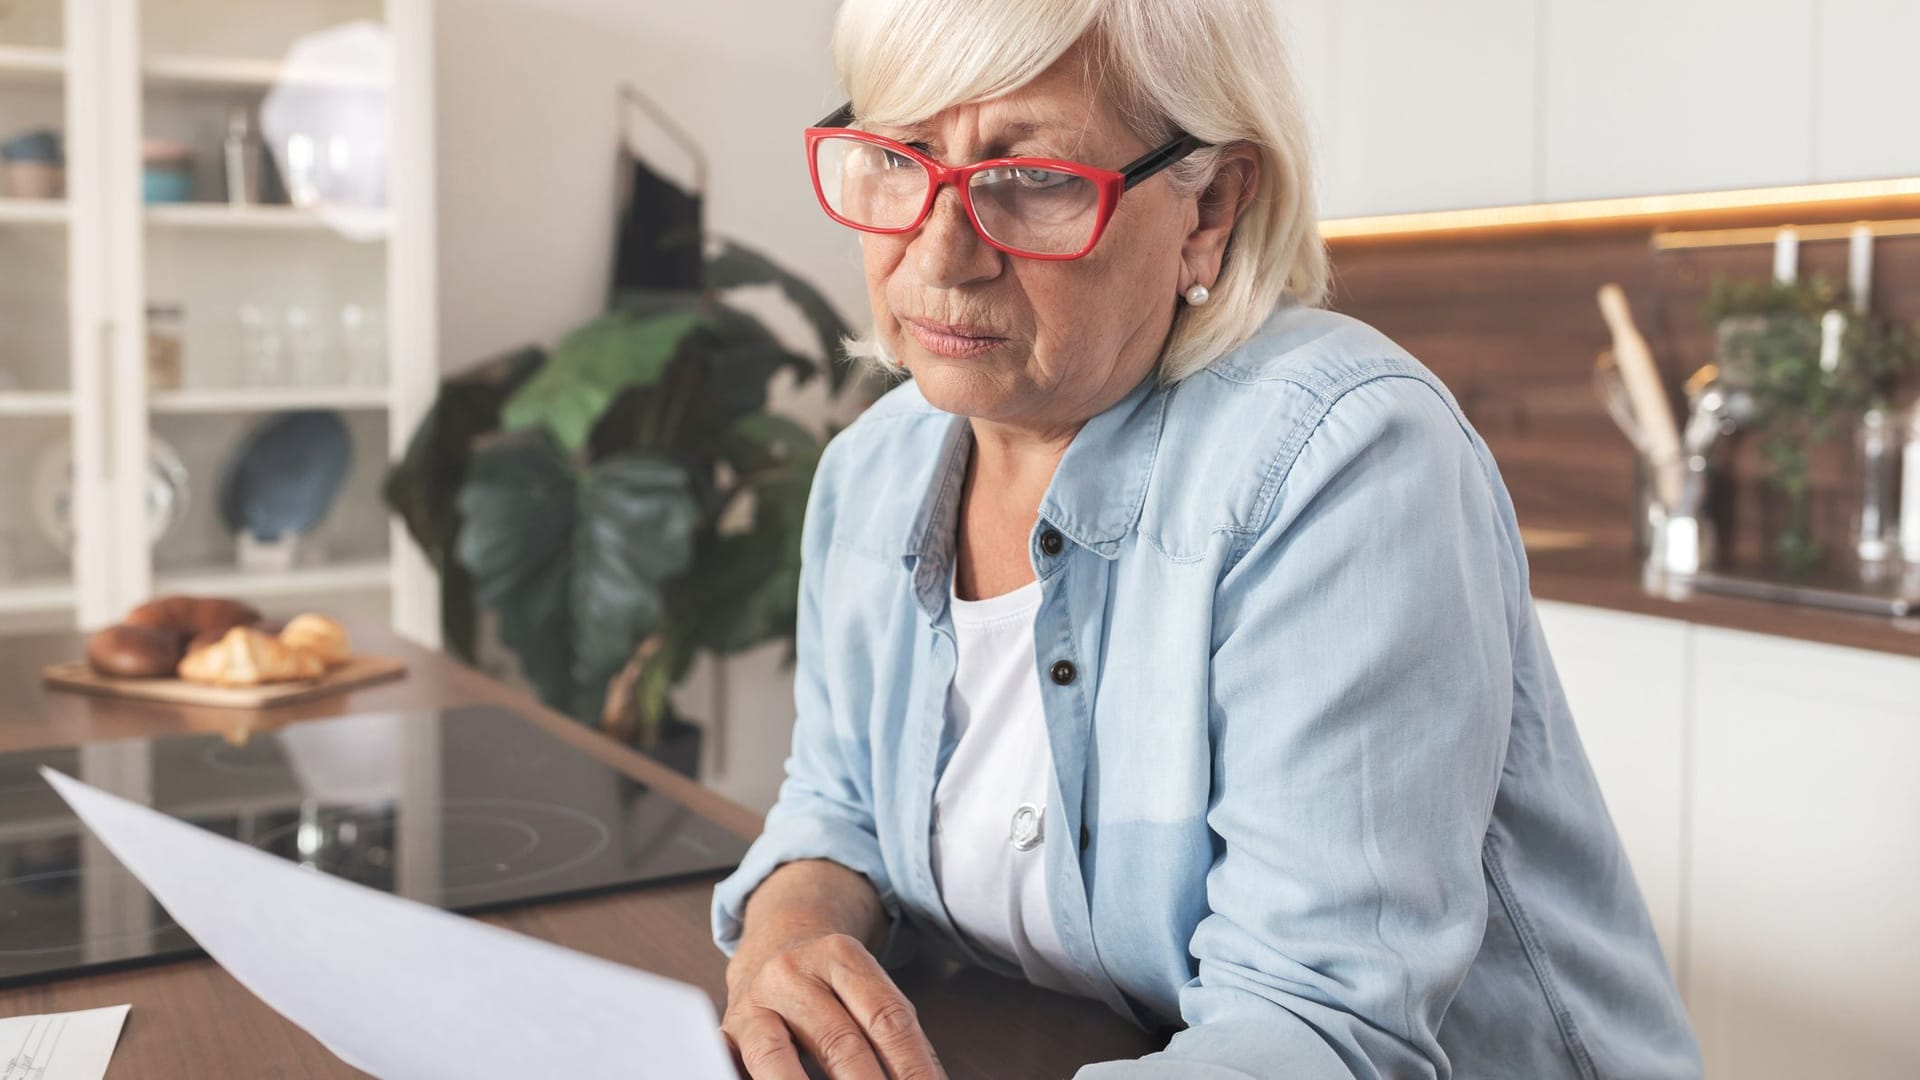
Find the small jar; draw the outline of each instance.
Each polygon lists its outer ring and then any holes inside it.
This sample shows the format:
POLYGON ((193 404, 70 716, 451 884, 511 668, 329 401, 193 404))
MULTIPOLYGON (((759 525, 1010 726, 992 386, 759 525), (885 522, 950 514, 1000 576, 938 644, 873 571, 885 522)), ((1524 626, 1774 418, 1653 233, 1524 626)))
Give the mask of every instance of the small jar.
POLYGON ((147 204, 166 204, 187 202, 192 196, 192 151, 184 144, 162 139, 146 139, 142 145, 142 171, 143 201, 147 204))
POLYGON ((19 199, 58 199, 64 196, 64 161, 62 144, 58 133, 44 128, 18 135, 0 144, 0 196, 19 199))
POLYGON ((184 341, 184 318, 182 305, 171 303, 155 303, 147 305, 147 368, 149 388, 155 390, 178 390, 182 384, 182 376, 184 341))

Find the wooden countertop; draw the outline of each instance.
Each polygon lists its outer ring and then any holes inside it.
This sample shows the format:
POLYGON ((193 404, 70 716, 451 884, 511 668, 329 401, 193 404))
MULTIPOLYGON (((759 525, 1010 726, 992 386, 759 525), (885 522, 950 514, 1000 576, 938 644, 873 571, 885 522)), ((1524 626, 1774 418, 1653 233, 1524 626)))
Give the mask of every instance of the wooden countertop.
POLYGON ((1698 592, 1679 600, 1652 593, 1643 586, 1639 562, 1623 544, 1600 542, 1581 546, 1551 547, 1528 550, 1532 590, 1536 598, 1667 618, 1708 626, 1752 632, 1920 658, 1920 619, 1897 619, 1698 592))
MULTIPOLYGON (((360 651, 402 657, 410 667, 406 678, 330 698, 253 713, 95 698, 46 688, 40 682, 41 666, 82 656, 78 635, 0 637, 0 752, 155 734, 222 732, 241 724, 263 730, 299 720, 367 712, 483 704, 508 705, 567 741, 748 838, 761 829, 760 816, 634 752, 580 726, 441 654, 414 647, 381 627, 351 627, 360 651)), ((359 1077, 309 1035, 268 1008, 211 961, 201 958, 0 989, 0 1016, 77 1010, 126 1003, 133 1004, 108 1078, 359 1077)), ((1135 1057, 1156 1048, 1153 1040, 1101 1006, 972 970, 921 966, 899 976, 952 1078, 1063 1077, 1089 1061, 1135 1057)), ((722 1006, 725 958, 711 944, 708 914, 712 880, 647 887, 487 914, 484 920, 573 949, 699 985, 722 1006)))

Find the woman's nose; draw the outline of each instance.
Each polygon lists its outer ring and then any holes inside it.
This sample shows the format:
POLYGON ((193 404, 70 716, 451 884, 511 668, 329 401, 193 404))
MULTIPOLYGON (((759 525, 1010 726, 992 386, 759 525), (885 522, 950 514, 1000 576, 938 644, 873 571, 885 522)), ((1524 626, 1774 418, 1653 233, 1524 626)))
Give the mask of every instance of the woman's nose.
POLYGON ((935 204, 911 242, 909 255, 924 283, 936 287, 951 287, 992 278, 1000 272, 1004 255, 984 241, 974 228, 961 202, 960 192, 950 186, 943 186, 936 196, 935 204))

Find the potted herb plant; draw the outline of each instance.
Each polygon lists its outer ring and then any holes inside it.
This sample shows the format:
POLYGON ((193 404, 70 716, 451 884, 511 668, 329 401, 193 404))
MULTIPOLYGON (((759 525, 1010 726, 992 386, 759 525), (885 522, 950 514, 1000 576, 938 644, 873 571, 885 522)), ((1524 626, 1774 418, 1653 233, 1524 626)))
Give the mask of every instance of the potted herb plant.
POLYGON ((1900 378, 1920 364, 1920 339, 1905 328, 1865 316, 1849 315, 1832 370, 1821 362, 1823 317, 1847 306, 1842 288, 1819 276, 1793 283, 1715 280, 1702 314, 1715 335, 1718 365, 1753 396, 1754 412, 1748 426, 1757 435, 1765 472, 1765 484, 1777 502, 1768 551, 1777 569, 1792 577, 1803 574, 1822 563, 1827 551, 1815 528, 1812 507, 1812 461, 1816 449, 1848 431, 1864 409, 1887 406, 1887 398, 1900 378))

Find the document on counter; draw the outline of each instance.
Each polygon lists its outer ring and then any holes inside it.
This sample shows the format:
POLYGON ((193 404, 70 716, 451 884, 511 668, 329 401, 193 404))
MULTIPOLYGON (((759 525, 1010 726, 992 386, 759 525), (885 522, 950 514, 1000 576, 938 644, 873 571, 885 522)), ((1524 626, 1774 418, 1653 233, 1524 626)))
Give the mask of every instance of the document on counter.
POLYGON ((41 773, 96 835, 214 960, 270 1007, 310 1033, 348 1064, 386 1080, 473 1080, 536 1077, 731 1080, 737 1077, 707 994, 694 987, 307 869, 42 768, 41 773))
POLYGON ((0 1019, 0 1080, 103 1080, 130 1006, 121 1005, 81 1011, 0 1019))

